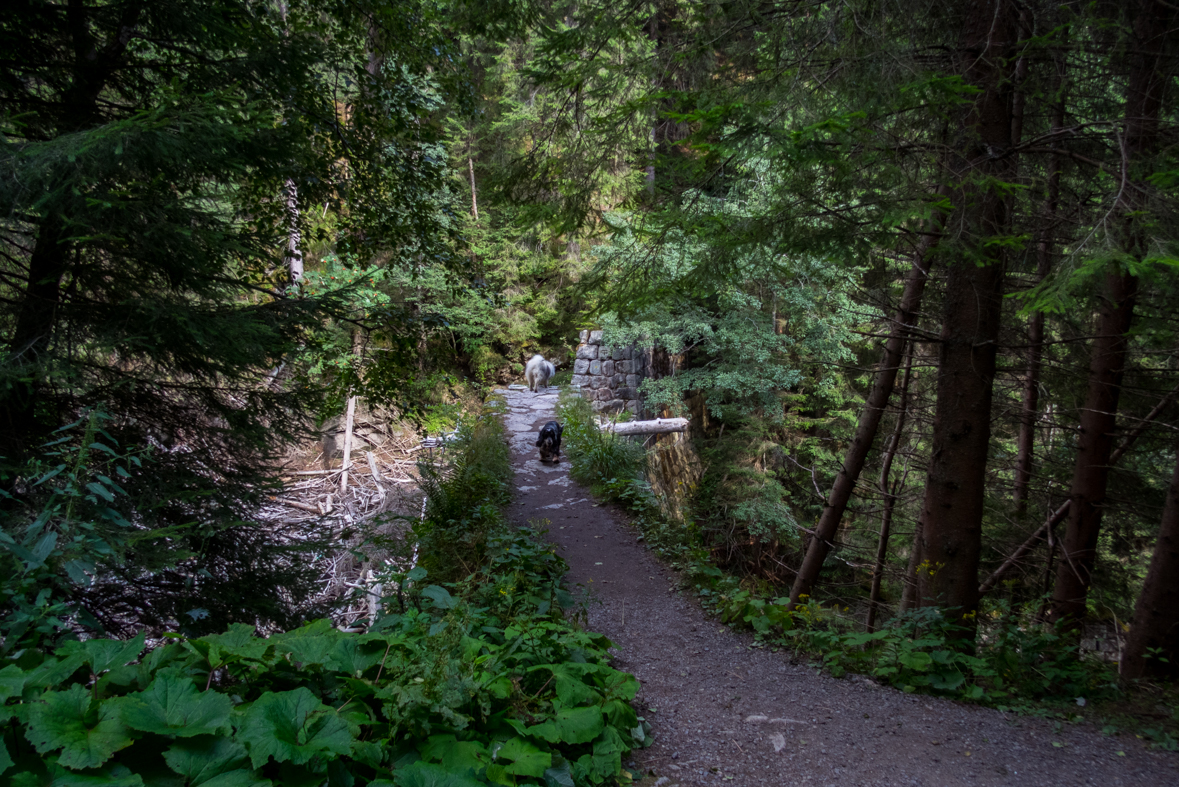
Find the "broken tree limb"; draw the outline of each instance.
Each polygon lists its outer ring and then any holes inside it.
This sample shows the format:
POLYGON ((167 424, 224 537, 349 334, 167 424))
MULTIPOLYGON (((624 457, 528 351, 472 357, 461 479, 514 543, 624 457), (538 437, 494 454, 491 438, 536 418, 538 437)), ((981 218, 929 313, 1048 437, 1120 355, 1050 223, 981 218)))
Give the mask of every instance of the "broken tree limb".
MULTIPOLYGON (((1049 531, 1061 522, 1068 514, 1071 501, 1066 499, 1024 543, 981 583, 979 590, 980 595, 985 594, 991 590, 1013 566, 1025 557, 1049 531)), ((1109 467, 1115 466, 1154 420, 1179 392, 1179 384, 1157 403, 1154 407, 1123 440, 1109 458, 1109 467)))
POLYGON ((599 427, 601 431, 610 432, 619 435, 648 434, 666 434, 686 431, 688 426, 688 418, 672 418, 644 421, 635 421, 603 424, 599 427))
POLYGON ((366 452, 366 456, 370 470, 374 480, 379 487, 384 480, 384 479, 378 468, 376 460, 372 452, 366 452))
POLYGON ((315 506, 297 501, 286 499, 282 499, 278 501, 284 505, 317 514, 322 514, 321 509, 315 506))

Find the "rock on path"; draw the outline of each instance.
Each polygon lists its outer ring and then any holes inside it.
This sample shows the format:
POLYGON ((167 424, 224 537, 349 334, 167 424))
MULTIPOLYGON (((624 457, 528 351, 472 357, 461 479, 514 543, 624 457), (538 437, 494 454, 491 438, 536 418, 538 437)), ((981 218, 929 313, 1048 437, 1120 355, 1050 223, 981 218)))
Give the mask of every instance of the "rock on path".
POLYGON ((633 673, 642 684, 636 708, 654 727, 655 745, 633 753, 628 767, 645 786, 729 785, 948 786, 957 785, 1098 785, 1102 787, 1179 785, 1179 754, 1151 750, 1132 736, 1103 736, 1092 727, 1054 724, 927 696, 907 695, 860 677, 838 680, 801 665, 790 665, 786 655, 753 647, 752 638, 732 631, 705 616, 698 604, 679 594, 677 578, 642 547, 615 510, 600 507, 567 474, 567 464, 543 465, 534 444, 540 427, 553 416, 557 390, 535 395, 521 385, 497 392, 505 397, 517 493, 509 515, 519 524, 548 519, 550 537, 570 565, 569 582, 590 590, 589 627, 608 636, 617 646, 616 667, 633 673))

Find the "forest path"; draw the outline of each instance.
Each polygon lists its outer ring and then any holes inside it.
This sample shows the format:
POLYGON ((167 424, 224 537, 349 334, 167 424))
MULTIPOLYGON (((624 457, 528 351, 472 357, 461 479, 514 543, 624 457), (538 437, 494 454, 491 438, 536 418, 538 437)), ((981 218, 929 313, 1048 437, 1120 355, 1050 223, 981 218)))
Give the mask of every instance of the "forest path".
POLYGON ((557 391, 534 395, 522 385, 499 391, 505 398, 517 493, 508 515, 519 525, 547 518, 550 538, 570 565, 568 583, 590 589, 589 628, 607 635, 616 645, 615 667, 633 673, 642 684, 635 708, 653 725, 655 744, 623 761, 643 786, 732 785, 739 787, 786 785, 922 785, 926 787, 965 785, 1103 785, 1179 785, 1179 755, 1151 750, 1132 736, 1105 737, 1089 726, 1066 725, 1057 732, 1052 723, 883 687, 866 678, 834 679, 804 665, 791 665, 787 655, 753 647, 753 640, 708 618, 694 601, 680 593, 678 578, 640 544, 617 511, 597 505, 588 492, 568 477, 568 464, 543 465, 534 444, 540 427, 554 416, 557 391))

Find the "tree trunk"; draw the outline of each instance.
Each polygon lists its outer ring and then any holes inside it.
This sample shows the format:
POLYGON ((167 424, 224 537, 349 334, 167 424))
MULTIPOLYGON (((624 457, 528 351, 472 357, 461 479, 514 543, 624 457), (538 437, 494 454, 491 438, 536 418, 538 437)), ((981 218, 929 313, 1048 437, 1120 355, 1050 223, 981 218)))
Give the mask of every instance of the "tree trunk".
POLYGON ((1128 274, 1113 270, 1108 276, 1099 319, 1098 335, 1094 342, 1089 375, 1089 387, 1080 420, 1078 446, 1070 491, 1068 518, 1051 606, 1050 621, 1070 619, 1075 622, 1084 617, 1088 590, 1090 586, 1108 481, 1119 397, 1127 354, 1127 334, 1132 322, 1137 279, 1128 274))
POLYGON ((1014 158, 996 153, 1011 150, 1011 88, 1005 68, 1007 53, 1017 38, 1017 10, 1011 0, 979 0, 967 11, 959 54, 966 80, 980 89, 963 122, 963 139, 955 169, 962 187, 954 202, 959 211, 958 230, 965 245, 963 257, 950 267, 946 287, 944 319, 939 356, 936 408, 922 517, 921 552, 917 591, 920 601, 954 611, 949 616, 973 630, 978 594, 978 571, 992 400, 1004 278, 1002 252, 992 252, 989 241, 1004 235, 1007 221, 1005 199, 1000 190, 972 185, 980 181, 1010 182, 1014 173, 1014 158))
POLYGON ((349 397, 346 410, 342 468, 340 484, 340 492, 342 496, 347 488, 353 439, 354 419, 357 397, 356 395, 349 397))
MULTIPOLYGON (((355 410, 358 396, 353 395, 348 398, 346 411, 342 471, 340 485, 341 496, 345 493, 348 480, 353 439, 354 421, 355 410)), ((356 358, 356 363, 359 371, 361 361, 360 357, 362 353, 362 343, 360 329, 353 332, 353 353, 356 358)))
POLYGON ((468 158, 470 186, 471 194, 471 207, 472 217, 477 223, 479 218, 477 202, 477 196, 475 175, 473 165, 473 159, 468 158))
POLYGON ((286 254, 289 283, 294 287, 298 287, 304 275, 304 267, 303 256, 300 248, 301 242, 301 235, 299 226, 298 194, 296 184, 289 178, 286 182, 286 209, 288 221, 288 241, 286 254))
POLYGON ((1179 575, 1179 445, 1177 445, 1177 462, 1168 490, 1154 553, 1141 593, 1137 601, 1129 634, 1119 668, 1122 677, 1131 679, 1145 677, 1173 679, 1179 677, 1179 583, 1176 579, 1179 575))
POLYGON ((0 396, 0 452, 10 458, 21 456, 36 432, 36 399, 44 374, 40 368, 51 345, 61 292, 61 284, 66 272, 69 247, 65 238, 64 223, 60 216, 51 214, 43 220, 29 261, 28 284, 19 308, 15 329, 9 342, 6 363, 14 381, 0 396), (20 382, 21 377, 31 382, 20 382))
POLYGON ((871 390, 862 410, 856 431, 809 544, 803 563, 792 587, 789 606, 793 608, 803 596, 811 593, 839 527, 891 396, 907 338, 916 322, 929 272, 928 255, 935 244, 945 218, 944 214, 938 213, 932 220, 914 255, 912 266, 906 280, 900 304, 893 318, 893 326, 884 348, 871 390))
POLYGON ((875 622, 879 601, 880 589, 890 534, 891 524, 897 497, 897 486, 890 483, 891 468, 903 434, 908 406, 908 392, 912 368, 912 353, 910 349, 902 382, 896 423, 885 452, 879 482, 879 487, 884 500, 884 507, 871 585, 866 630, 870 633, 875 631, 875 622))
MULTIPOLYGON (((1066 500, 1048 518, 1039 528, 980 585, 979 595, 987 594, 1002 578, 1005 574, 1029 553, 1041 539, 1050 534, 1055 527, 1067 516, 1070 508, 1070 501, 1066 500)), ((1163 411, 1175 396, 1179 394, 1178 385, 1158 402, 1155 406, 1124 439, 1110 457, 1108 464, 1110 468, 1114 467, 1150 425, 1163 411)))
POLYGON ((922 528, 922 522, 918 520, 915 527, 910 555, 903 579, 904 585, 900 607, 901 612, 911 611, 917 604, 917 570, 921 560, 922 528))
MULTIPOLYGON (((1128 332, 1132 324, 1138 279, 1116 265, 1108 273, 1099 314, 1097 335, 1093 344, 1088 391, 1080 422, 1079 444, 1070 492, 1070 510, 1051 605, 1050 620, 1078 622, 1085 614, 1106 493, 1116 416, 1128 350, 1128 332)), ((1135 171, 1157 146, 1159 116, 1165 83, 1162 67, 1163 52, 1171 31, 1172 7, 1157 0, 1140 0, 1132 27, 1129 53, 1130 67, 1125 110, 1121 183, 1114 207, 1121 221, 1122 249, 1139 259, 1147 252, 1143 217, 1145 185, 1144 173, 1135 171)))
POLYGON ((651 434, 664 434, 688 431, 688 418, 671 418, 669 419, 659 419, 601 424, 600 430, 604 432, 612 432, 618 435, 651 434))

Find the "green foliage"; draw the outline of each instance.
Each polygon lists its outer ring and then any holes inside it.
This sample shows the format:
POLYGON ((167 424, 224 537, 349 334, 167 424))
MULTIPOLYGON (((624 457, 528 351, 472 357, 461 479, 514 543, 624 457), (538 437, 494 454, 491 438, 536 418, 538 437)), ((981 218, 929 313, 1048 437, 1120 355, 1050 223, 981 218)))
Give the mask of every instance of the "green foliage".
MULTIPOLYGON (((216 629, 249 610, 252 617, 288 625, 300 620, 315 577, 315 567, 288 559, 288 548, 273 546, 270 536, 240 522, 225 528, 186 520, 169 527, 145 528, 141 524, 171 507, 196 511, 223 504, 215 492, 192 488, 170 501, 159 501, 158 465, 169 466, 165 452, 124 447, 110 432, 111 416, 97 410, 57 430, 49 441, 4 480, 12 491, 0 491, 5 510, 0 531, 0 633, 5 639, 0 654, 74 638, 78 630, 126 632, 134 621, 161 630, 179 629, 189 634, 216 629), (142 608, 145 595, 152 602, 142 608)), ((321 549, 323 537, 305 531, 306 542, 295 551, 321 549)))
POLYGON ((136 785, 185 781, 191 785, 364 784, 409 787, 416 785, 591 785, 616 783, 626 751, 650 743, 649 729, 629 704, 639 687, 635 679, 608 666, 610 642, 573 624, 574 600, 560 585, 567 566, 535 529, 508 527, 497 505, 506 501, 507 452, 495 409, 463 425, 443 470, 434 469, 431 506, 421 537, 422 563, 404 575, 385 579, 399 590, 383 602, 395 608, 364 634, 343 633, 325 619, 263 639, 249 625, 235 624, 224 633, 195 638, 172 635, 145 652, 143 635, 129 642, 98 639, 64 643, 55 650, 28 648, 13 654, 0 673, 0 777, 11 783, 77 782, 136 785), (426 585, 427 576, 438 583, 461 564, 463 582, 426 585), (479 511, 475 517, 460 518, 464 507, 479 511))
POLYGON ((646 459, 642 444, 627 437, 599 430, 597 418, 588 401, 564 389, 560 395, 556 414, 563 427, 563 450, 571 464, 571 477, 591 488, 594 494, 609 500, 621 501, 636 510, 653 505, 650 489, 642 480, 646 459))
POLYGON ((787 598, 771 599, 740 587, 724 574, 697 571, 701 598, 727 623, 753 628, 759 641, 813 657, 836 677, 851 672, 866 674, 905 691, 937 694, 1008 709, 1032 711, 1042 702, 1051 705, 1069 704, 1079 696, 1091 701, 1118 694, 1117 676, 1109 665, 1079 658, 1074 638, 1061 628, 1033 621, 1037 605, 1014 611, 1005 602, 980 615, 978 643, 964 649, 961 628, 943 610, 931 606, 895 616, 877 631, 865 633, 838 607, 830 607, 808 598, 790 611, 787 598))
MULTIPOLYGON (((392 326, 401 314, 379 288, 384 268, 412 267, 423 259, 454 264, 443 128, 431 120, 447 99, 467 89, 445 63, 452 54, 451 21, 487 30, 465 3, 373 2, 201 0, 179 4, 114 0, 70 5, 43 3, 22 4, 0 18, 0 38, 6 50, 0 119, 0 446, 7 531, 21 548, 29 530, 56 528, 38 520, 71 503, 65 476, 30 487, 50 466, 40 447, 89 410, 109 413, 103 444, 128 457, 152 445, 152 458, 109 486, 98 462, 87 480, 117 498, 106 505, 130 522, 124 546, 59 561, 91 616, 76 623, 125 634, 142 626, 199 633, 242 619, 292 624, 307 615, 307 556, 319 539, 282 538, 251 523, 292 443, 307 436, 326 394, 345 392, 360 374, 337 324, 379 313, 392 326), (294 220, 310 258, 305 289, 289 281, 284 253, 294 220), (285 210, 289 184, 298 188, 296 216, 285 210), (160 573, 187 560, 186 570, 160 573)), ((122 524, 97 512, 68 533, 109 543, 122 524)), ((52 598, 28 591, 28 614, 60 619, 52 598)))
MULTIPOLYGON (((377 634, 346 634, 322 621, 264 640, 240 623, 224 635, 171 642, 141 654, 142 637, 128 650, 125 643, 92 639, 87 645, 116 647, 119 657, 99 667, 75 652, 40 658, 29 653, 4 669, 7 764, 4 779, 95 778, 140 785, 174 773, 190 781, 247 784, 348 778, 408 785, 433 772, 462 784, 544 784, 563 778, 578 784, 602 784, 621 772, 620 755, 647 738, 629 703, 638 687, 633 678, 606 666, 608 640, 579 632, 563 621, 560 605, 540 609, 522 583, 530 572, 554 583, 557 578, 540 566, 534 571, 516 571, 516 599, 495 612, 466 601, 384 618, 377 634)), ((548 555, 551 568, 564 568, 532 532, 505 537, 517 565, 530 565, 532 556, 548 555)))
POLYGON ((499 409, 493 403, 475 418, 460 422, 452 451, 448 450, 440 464, 419 462, 419 482, 428 499, 425 518, 413 528, 424 555, 422 564, 436 578, 450 582, 469 575, 484 561, 489 536, 503 519, 498 507, 507 502, 510 492, 511 470, 507 443, 499 409))

